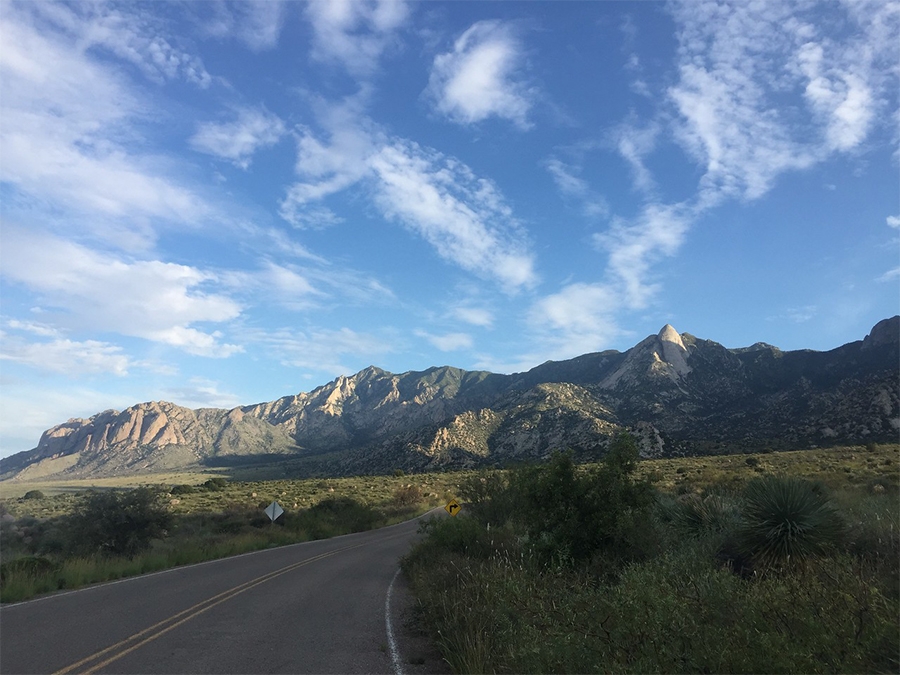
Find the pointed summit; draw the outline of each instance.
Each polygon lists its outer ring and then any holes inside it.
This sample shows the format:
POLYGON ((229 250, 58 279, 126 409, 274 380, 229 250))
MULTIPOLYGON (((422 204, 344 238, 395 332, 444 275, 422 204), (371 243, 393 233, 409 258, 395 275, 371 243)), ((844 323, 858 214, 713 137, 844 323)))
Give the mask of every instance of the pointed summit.
POLYGON ((659 340, 663 342, 669 342, 679 346, 682 350, 686 350, 685 346, 680 335, 672 325, 667 323, 660 331, 658 335, 659 340))
POLYGON ((688 352, 680 335, 671 324, 667 324, 659 331, 658 338, 662 347, 662 361, 670 365, 676 376, 683 376, 690 372, 691 368, 687 363, 688 352))

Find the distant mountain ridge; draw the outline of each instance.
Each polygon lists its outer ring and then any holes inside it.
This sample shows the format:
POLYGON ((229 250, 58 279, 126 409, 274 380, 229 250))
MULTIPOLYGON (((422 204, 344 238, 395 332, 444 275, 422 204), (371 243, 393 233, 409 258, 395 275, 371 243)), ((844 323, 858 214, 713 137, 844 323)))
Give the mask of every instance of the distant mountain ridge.
POLYGON ((222 465, 238 466, 262 462, 283 464, 287 472, 341 474, 476 466, 547 457, 555 449, 570 448, 583 459, 600 457, 610 437, 623 428, 638 434, 645 457, 874 441, 898 441, 900 424, 900 315, 878 322, 866 338, 826 352, 803 350, 785 352, 763 342, 735 350, 666 326, 625 352, 607 351, 540 365, 524 373, 505 375, 447 367, 395 374, 371 366, 351 376, 342 376, 311 391, 229 410, 184 408, 164 401, 141 403, 120 412, 110 409, 86 419, 73 419, 45 431, 36 448, 0 460, 0 478, 94 477, 222 465))

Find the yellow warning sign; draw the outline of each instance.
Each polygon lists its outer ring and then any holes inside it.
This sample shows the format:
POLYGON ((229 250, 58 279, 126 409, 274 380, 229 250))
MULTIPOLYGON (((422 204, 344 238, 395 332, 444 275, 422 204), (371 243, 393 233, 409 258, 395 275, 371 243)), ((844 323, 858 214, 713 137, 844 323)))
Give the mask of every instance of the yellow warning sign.
POLYGON ((459 512, 462 506, 456 501, 458 500, 452 499, 444 508, 450 515, 455 517, 459 512))

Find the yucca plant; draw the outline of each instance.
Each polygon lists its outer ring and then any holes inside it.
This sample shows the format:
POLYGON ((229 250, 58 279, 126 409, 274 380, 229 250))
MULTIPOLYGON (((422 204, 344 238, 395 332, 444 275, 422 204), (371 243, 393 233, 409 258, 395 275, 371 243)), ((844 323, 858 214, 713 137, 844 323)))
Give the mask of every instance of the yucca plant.
POLYGON ((744 497, 743 522, 739 532, 741 548, 757 562, 763 565, 801 559, 824 553, 840 540, 844 529, 843 522, 821 487, 815 483, 799 478, 769 476, 751 481, 746 487, 744 497))

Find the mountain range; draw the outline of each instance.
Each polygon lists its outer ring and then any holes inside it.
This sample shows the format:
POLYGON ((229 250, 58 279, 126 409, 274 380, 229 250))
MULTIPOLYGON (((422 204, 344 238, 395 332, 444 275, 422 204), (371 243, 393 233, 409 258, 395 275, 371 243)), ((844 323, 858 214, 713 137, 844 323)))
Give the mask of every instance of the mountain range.
POLYGON ((0 460, 0 479, 81 478, 229 466, 234 470, 268 466, 282 475, 340 475, 501 465, 516 461, 545 459, 556 449, 571 449, 581 461, 602 457, 610 438, 624 428, 637 435, 644 457, 716 454, 898 440, 900 426, 900 315, 878 322, 864 339, 824 352, 808 350, 784 351, 763 342, 735 350, 666 326, 625 352, 611 350, 543 364, 523 373, 505 375, 447 367, 395 374, 372 366, 307 392, 233 409, 188 409, 165 401, 140 403, 122 411, 106 410, 86 419, 71 419, 44 432, 35 448, 0 460))

